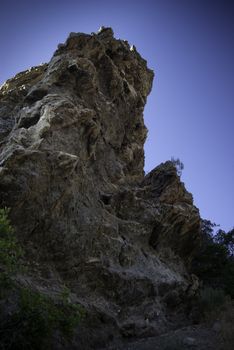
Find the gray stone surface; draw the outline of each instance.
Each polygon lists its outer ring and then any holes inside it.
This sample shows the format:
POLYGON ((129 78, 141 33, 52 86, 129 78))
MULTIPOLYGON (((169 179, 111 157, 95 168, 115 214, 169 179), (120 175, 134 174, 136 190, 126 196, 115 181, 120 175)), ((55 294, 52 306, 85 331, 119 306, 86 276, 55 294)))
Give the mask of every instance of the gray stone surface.
POLYGON ((186 321, 184 310, 188 299, 197 289, 199 282, 188 274, 187 265, 199 241, 200 212, 193 204, 192 195, 187 192, 171 161, 161 164, 144 177, 144 144, 147 133, 143 118, 143 110, 152 85, 154 75, 136 49, 131 49, 127 41, 114 39, 112 28, 103 28, 96 34, 71 33, 64 45, 59 45, 50 62, 21 73, 6 82, 0 89, 0 207, 11 207, 11 216, 17 235, 25 248, 30 266, 32 283, 41 284, 49 290, 64 283, 71 289, 75 297, 87 310, 87 319, 77 332, 73 348, 94 349, 122 339, 155 336, 186 321))

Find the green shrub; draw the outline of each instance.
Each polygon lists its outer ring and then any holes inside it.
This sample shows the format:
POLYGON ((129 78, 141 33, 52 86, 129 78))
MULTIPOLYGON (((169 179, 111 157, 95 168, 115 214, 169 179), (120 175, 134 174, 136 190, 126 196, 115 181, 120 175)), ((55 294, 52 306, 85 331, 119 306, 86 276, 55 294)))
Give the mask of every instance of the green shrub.
POLYGON ((38 292, 35 292, 25 288, 22 288, 19 292, 17 310, 9 316, 1 323, 0 332, 2 334, 1 345, 3 350, 19 350, 23 349, 28 350, 37 350, 52 349, 53 339, 56 332, 59 332, 61 338, 68 341, 72 339, 75 328, 80 322, 80 321, 83 316, 83 311, 79 305, 65 301, 63 297, 58 298, 58 300, 54 300, 49 297, 38 292))
POLYGON ((23 252, 14 234, 14 231, 12 227, 8 218, 9 209, 0 209, 0 263, 8 273, 12 273, 16 271, 18 269, 19 263, 20 258, 23 256, 23 252))
POLYGON ((0 305, 2 306, 0 310, 0 349, 5 350, 38 350, 51 349, 54 337, 56 333, 63 340, 68 341, 72 339, 75 328, 79 323, 84 314, 80 306, 71 302, 69 289, 65 287, 59 296, 55 299, 38 292, 22 287, 15 282, 13 277, 20 269, 23 252, 16 238, 8 217, 9 209, 0 209, 0 305), (11 312, 6 311, 11 308, 11 312))
POLYGON ((222 289, 215 289, 211 287, 206 287, 200 291, 200 294, 198 298, 198 302, 197 304, 202 317, 208 318, 219 313, 220 311, 224 306, 227 301, 227 297, 225 293, 222 289))
POLYGON ((234 255, 233 257, 234 236, 233 229, 227 233, 221 230, 214 234, 214 229, 217 225, 213 224, 207 220, 202 220, 201 225, 201 243, 200 247, 194 256, 191 265, 191 272, 198 276, 203 281, 204 285, 218 289, 223 289, 227 295, 230 295, 234 300, 234 255))
POLYGON ((183 175, 182 174, 183 168, 184 170, 184 165, 179 158, 177 158, 171 157, 171 160, 170 161, 172 162, 176 169, 178 177, 179 176, 183 175))
POLYGON ((21 266, 21 259, 23 256, 23 251, 16 239, 13 229, 8 218, 9 209, 5 208, 6 209, 0 209, 0 299, 4 298, 6 294, 8 289, 13 288, 13 280, 12 278, 16 272, 20 270, 21 266))

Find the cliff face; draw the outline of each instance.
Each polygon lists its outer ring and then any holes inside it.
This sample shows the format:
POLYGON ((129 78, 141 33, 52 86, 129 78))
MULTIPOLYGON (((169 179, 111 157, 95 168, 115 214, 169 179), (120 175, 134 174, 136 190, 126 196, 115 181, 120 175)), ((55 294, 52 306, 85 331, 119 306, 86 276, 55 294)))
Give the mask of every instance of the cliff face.
POLYGON ((143 109, 152 86, 153 74, 134 47, 130 48, 128 42, 115 39, 111 28, 102 28, 98 34, 71 33, 65 44, 60 44, 50 62, 21 73, 6 82, 0 90, 0 207, 10 207, 12 220, 18 237, 25 248, 31 268, 27 278, 32 287, 50 291, 65 283, 71 290, 76 300, 87 309, 87 318, 77 331, 77 336, 72 343, 75 349, 80 343, 85 348, 97 348, 124 337, 141 337, 159 334, 178 324, 183 308, 194 289, 194 277, 189 276, 186 267, 199 241, 200 216, 191 196, 186 190, 171 161, 160 165, 144 177, 144 143, 147 133, 143 118, 143 109))

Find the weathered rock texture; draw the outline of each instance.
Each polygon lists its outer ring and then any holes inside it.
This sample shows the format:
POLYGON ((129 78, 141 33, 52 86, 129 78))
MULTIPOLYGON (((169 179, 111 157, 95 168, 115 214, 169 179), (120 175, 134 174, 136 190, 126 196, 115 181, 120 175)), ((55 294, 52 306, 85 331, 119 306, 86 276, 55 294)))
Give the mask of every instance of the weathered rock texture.
POLYGON ((24 245, 32 269, 28 277, 32 284, 49 291, 64 283, 69 286, 75 297, 87 310, 87 318, 77 331, 77 336, 68 348, 96 349, 127 337, 140 337, 155 336, 181 323, 185 303, 193 292, 195 280, 189 276, 186 267, 199 240, 199 212, 193 204, 192 196, 186 190, 171 162, 163 163, 144 177, 144 153, 143 148, 147 132, 143 118, 143 109, 152 86, 153 74, 135 48, 130 48, 128 41, 116 40, 111 28, 103 28, 98 34, 71 33, 65 44, 60 44, 50 62, 18 74, 3 85, 0 91, 0 207, 11 207, 11 218, 19 238, 24 245))

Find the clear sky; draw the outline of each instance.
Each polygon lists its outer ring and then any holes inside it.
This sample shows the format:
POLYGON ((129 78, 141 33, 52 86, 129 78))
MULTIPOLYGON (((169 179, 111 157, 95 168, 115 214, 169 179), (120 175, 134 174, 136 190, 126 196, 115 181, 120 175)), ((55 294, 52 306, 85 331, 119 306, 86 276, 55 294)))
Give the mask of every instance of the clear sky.
POLYGON ((69 32, 96 32, 101 25, 111 26, 114 30, 116 37, 128 40, 130 44, 134 44, 143 57, 147 59, 149 67, 155 71, 154 85, 145 110, 145 121, 149 130, 148 139, 145 146, 145 170, 149 171, 160 163, 173 157, 179 157, 185 166, 182 177, 188 190, 193 193, 195 204, 199 207, 202 217, 217 223, 224 229, 228 230, 234 226, 234 142, 232 138, 234 133, 234 1, 228 0, 115 0, 43 0, 39 1, 15 0, 1 0, 0 11, 0 84, 18 72, 40 63, 49 61, 59 42, 64 42, 69 32))

